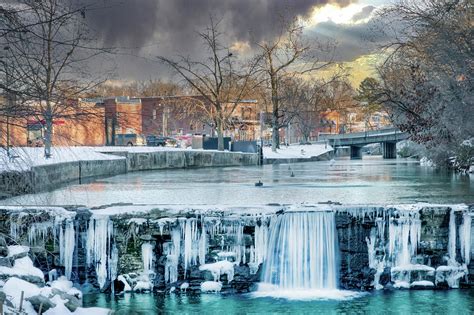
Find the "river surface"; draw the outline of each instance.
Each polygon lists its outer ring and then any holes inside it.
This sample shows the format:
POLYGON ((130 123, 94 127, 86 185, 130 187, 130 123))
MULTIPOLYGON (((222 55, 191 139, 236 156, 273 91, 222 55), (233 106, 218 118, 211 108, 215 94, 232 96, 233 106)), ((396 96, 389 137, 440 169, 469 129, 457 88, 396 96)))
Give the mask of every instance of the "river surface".
POLYGON ((401 314, 405 315, 412 314, 450 314, 461 315, 474 313, 474 290, 418 291, 405 291, 401 290, 388 292, 378 291, 348 300, 323 300, 301 301, 267 298, 253 298, 248 295, 233 295, 223 296, 216 294, 189 295, 133 294, 126 294, 120 298, 107 295, 85 295, 83 299, 84 306, 96 306, 114 308, 117 315, 144 314, 281 314, 401 314))
POLYGON ((261 167, 236 167, 168 170, 136 172, 107 178, 98 179, 86 184, 74 184, 49 192, 16 197, 0 201, 0 204, 21 205, 83 205, 91 207, 121 202, 139 204, 192 204, 245 206, 273 203, 288 204, 313 203, 331 201, 354 204, 378 203, 383 204, 424 202, 437 203, 474 203, 474 176, 462 175, 421 166, 417 161, 401 159, 393 160, 384 160, 380 157, 366 157, 362 160, 343 159, 331 162, 312 162, 292 164, 268 165, 261 167), (257 181, 263 181, 263 187, 254 187, 257 181))

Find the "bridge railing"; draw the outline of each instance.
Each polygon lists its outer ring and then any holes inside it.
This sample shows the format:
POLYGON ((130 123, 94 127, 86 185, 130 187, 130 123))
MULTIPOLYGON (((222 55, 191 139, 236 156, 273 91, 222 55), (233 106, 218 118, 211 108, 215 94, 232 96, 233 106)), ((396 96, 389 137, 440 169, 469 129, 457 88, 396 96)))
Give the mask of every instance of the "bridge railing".
POLYGON ((393 127, 389 127, 391 128, 386 128, 361 132, 352 133, 340 134, 320 134, 319 136, 319 140, 335 140, 340 139, 361 138, 375 136, 380 136, 401 133, 400 129, 393 127))

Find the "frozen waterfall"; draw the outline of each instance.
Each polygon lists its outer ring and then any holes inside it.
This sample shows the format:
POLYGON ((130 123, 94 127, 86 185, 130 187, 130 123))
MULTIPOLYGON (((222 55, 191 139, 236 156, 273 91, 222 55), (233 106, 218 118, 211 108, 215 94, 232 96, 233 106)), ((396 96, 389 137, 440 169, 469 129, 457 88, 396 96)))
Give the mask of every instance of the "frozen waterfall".
POLYGON ((275 217, 271 220, 266 258, 263 267, 262 279, 264 283, 275 285, 279 289, 285 290, 300 289, 310 289, 314 290, 325 289, 337 289, 338 281, 338 245, 334 212, 317 212, 303 212, 287 213, 275 217))

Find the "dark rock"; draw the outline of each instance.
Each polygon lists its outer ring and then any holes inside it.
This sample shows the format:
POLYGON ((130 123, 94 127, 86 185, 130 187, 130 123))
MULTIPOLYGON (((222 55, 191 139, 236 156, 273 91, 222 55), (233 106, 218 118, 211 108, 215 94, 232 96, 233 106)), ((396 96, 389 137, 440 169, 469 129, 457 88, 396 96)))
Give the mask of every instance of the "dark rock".
POLYGON ((125 284, 123 282, 116 279, 113 282, 114 289, 114 293, 117 294, 119 294, 123 292, 125 288, 125 284))
POLYGON ((381 285, 385 287, 386 285, 390 283, 391 279, 391 269, 390 267, 386 267, 380 276, 379 283, 381 285))
POLYGON ((12 260, 8 257, 0 257, 0 266, 8 267, 11 268, 12 266, 12 260))
POLYGON ((4 257, 8 255, 8 250, 6 246, 0 246, 0 257, 4 257))
POLYGON ((30 302, 35 310, 38 314, 41 306, 41 312, 43 313, 56 306, 56 304, 51 301, 46 297, 41 295, 36 295, 31 297, 26 299, 26 300, 30 302))

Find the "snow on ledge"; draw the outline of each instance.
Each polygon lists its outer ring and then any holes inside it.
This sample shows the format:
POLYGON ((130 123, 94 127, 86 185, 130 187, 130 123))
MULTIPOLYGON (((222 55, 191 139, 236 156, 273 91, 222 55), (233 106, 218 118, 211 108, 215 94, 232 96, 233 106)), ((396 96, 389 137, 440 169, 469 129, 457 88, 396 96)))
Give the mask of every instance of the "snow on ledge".
POLYGON ((265 159, 308 159, 319 156, 328 152, 333 151, 333 149, 330 145, 320 144, 313 144, 309 145, 297 145, 283 146, 275 152, 272 151, 271 147, 263 147, 263 154, 265 159))
POLYGON ((10 154, 15 157, 12 161, 8 158, 6 150, 0 148, 0 172, 13 171, 26 171, 35 166, 50 165, 68 162, 87 161, 110 160, 117 160, 126 159, 123 157, 97 152, 93 147, 52 147, 52 156, 48 159, 45 158, 44 153, 44 148, 40 147, 15 147, 10 150, 10 154))

